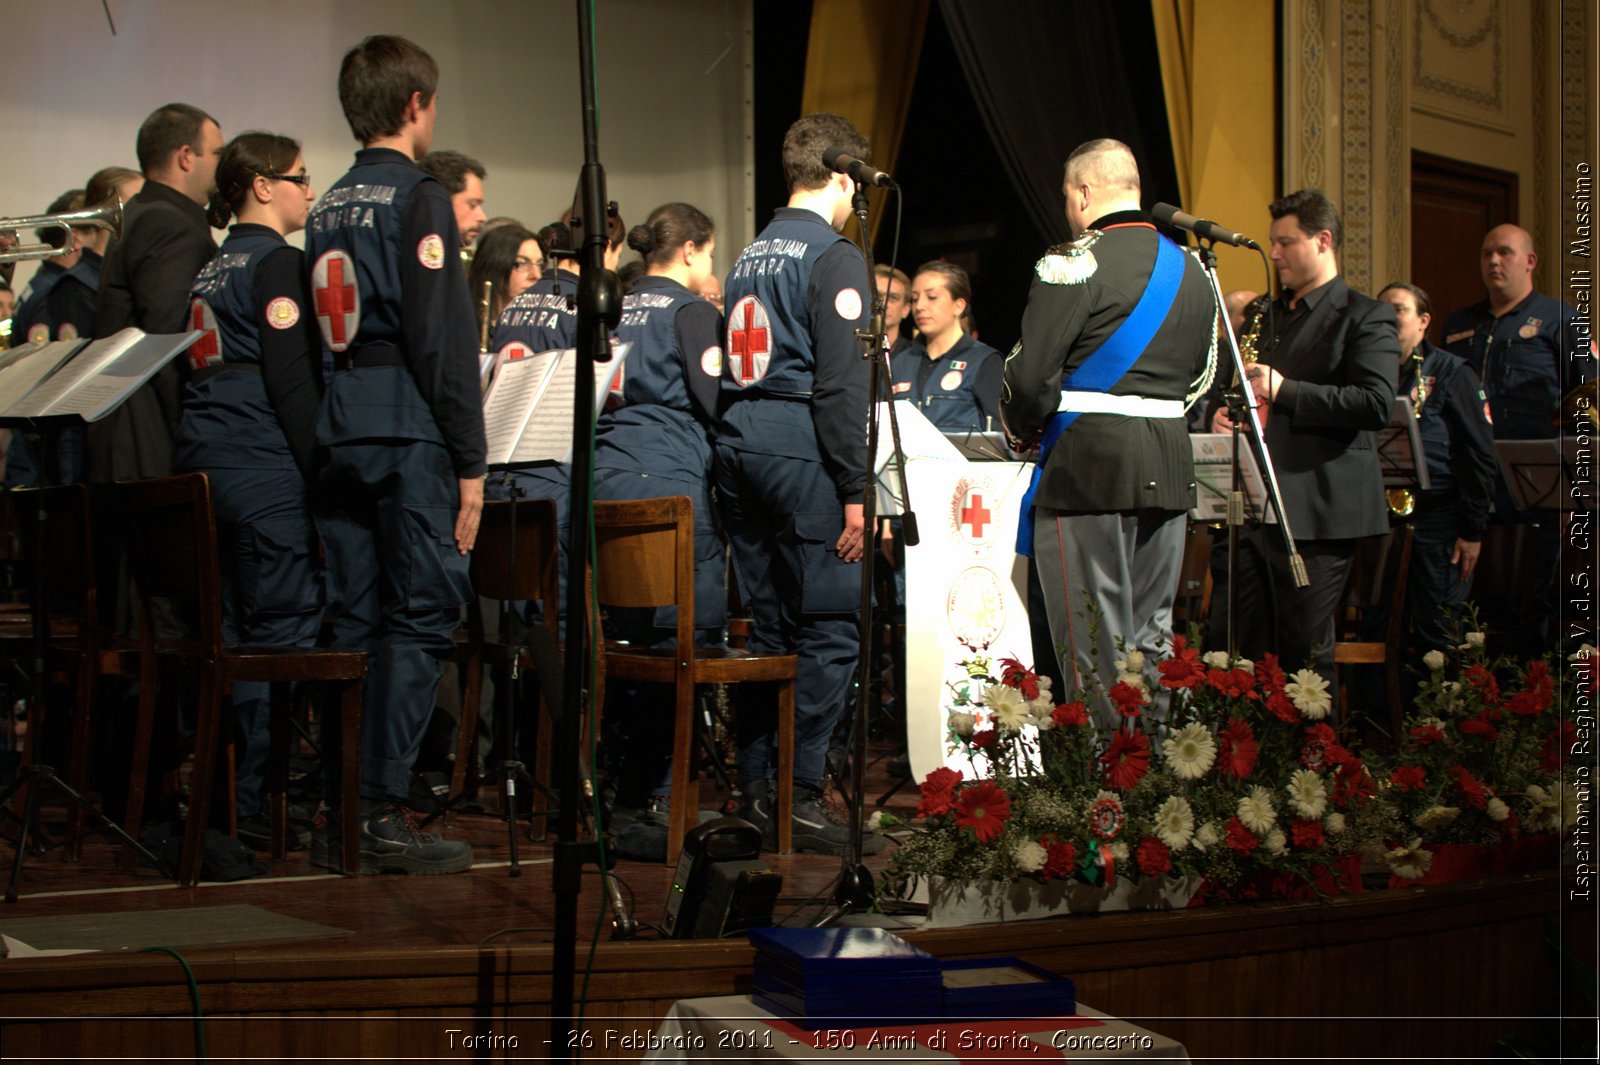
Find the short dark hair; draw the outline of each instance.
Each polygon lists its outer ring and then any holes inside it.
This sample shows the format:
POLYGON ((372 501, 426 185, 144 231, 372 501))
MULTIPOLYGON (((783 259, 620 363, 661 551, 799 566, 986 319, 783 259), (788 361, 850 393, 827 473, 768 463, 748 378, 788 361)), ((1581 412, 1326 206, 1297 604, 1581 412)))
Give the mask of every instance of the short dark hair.
MULTIPOLYGON (((72 189, 55 198, 46 209, 46 214, 53 215, 78 212, 84 209, 84 189, 72 189)), ((58 227, 40 227, 34 231, 38 241, 58 250, 66 244, 66 234, 58 227)))
POLYGON ((218 124, 214 118, 199 108, 184 103, 170 103, 159 108, 148 116, 139 129, 136 142, 136 154, 140 168, 146 174, 163 165, 184 145, 196 146, 202 125, 208 121, 218 124))
POLYGON ((639 252, 647 265, 660 265, 669 262, 675 253, 686 243, 691 241, 702 247, 714 237, 714 225, 710 217, 692 204, 673 202, 658 207, 649 216, 646 223, 632 228, 627 235, 628 246, 639 252))
POLYGON ((790 192, 818 189, 827 184, 833 173, 822 161, 823 154, 831 148, 837 148, 865 162, 870 162, 871 150, 867 138, 847 119, 833 113, 819 112, 802 116, 789 127, 782 144, 782 160, 785 182, 790 192))
POLYGON ((432 100, 437 90, 438 66, 430 54, 407 38, 374 34, 349 50, 342 59, 338 81, 340 102, 353 135, 363 144, 398 133, 403 125, 405 108, 413 93, 420 93, 424 106, 432 100))
POLYGON ((462 192, 466 184, 466 177, 470 172, 482 180, 486 179, 487 173, 482 163, 471 157, 453 150, 431 151, 416 163, 419 168, 440 182, 452 196, 462 192))
POLYGON ((250 131, 238 135, 226 145, 219 159, 216 174, 216 184, 208 205, 208 220, 215 229, 226 228, 232 216, 236 215, 250 193, 255 177, 273 177, 285 174, 301 151, 300 143, 288 136, 258 131, 250 131))
POLYGON ((1377 294, 1380 299, 1385 292, 1392 290, 1399 290, 1411 294, 1418 316, 1431 315, 1431 301, 1427 293, 1418 286, 1408 282, 1396 281, 1388 284, 1377 294))
POLYGON ((1333 202, 1315 187, 1298 190, 1274 201, 1269 206, 1269 213, 1274 221, 1293 215, 1298 226, 1307 236, 1313 236, 1324 229, 1331 233, 1333 251, 1338 252, 1342 247, 1343 227, 1339 212, 1333 202))

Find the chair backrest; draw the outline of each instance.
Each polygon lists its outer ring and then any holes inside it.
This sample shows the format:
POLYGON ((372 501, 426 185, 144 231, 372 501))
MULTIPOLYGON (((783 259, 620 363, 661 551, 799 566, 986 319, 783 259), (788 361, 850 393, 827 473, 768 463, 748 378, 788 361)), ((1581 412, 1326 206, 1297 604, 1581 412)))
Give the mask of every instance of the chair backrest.
POLYGON ((221 651, 221 587, 215 524, 207 476, 201 472, 119 484, 115 487, 128 545, 128 555, 141 605, 141 632, 149 632, 151 599, 168 599, 181 619, 193 625, 201 646, 221 651))
POLYGON ((76 614, 81 632, 92 626, 95 620, 96 588, 87 488, 82 483, 42 488, 20 488, 7 493, 8 503, 16 523, 15 532, 21 546, 27 572, 23 578, 25 587, 32 588, 32 567, 41 567, 48 613, 70 612, 76 614))
MULTIPOLYGON (((491 501, 484 504, 477 537, 471 560, 471 577, 476 593, 490 599, 518 600, 547 599, 557 596, 559 560, 555 503, 548 499, 526 499, 515 501, 491 501), (513 516, 515 520, 515 558, 511 557, 513 516)), ((552 603, 545 608, 553 616, 559 613, 562 604, 552 603)))
POLYGON ((1366 610, 1380 605, 1388 607, 1389 621, 1403 625, 1404 605, 1413 530, 1409 524, 1396 524, 1386 535, 1359 539, 1337 618, 1342 629, 1350 623, 1350 611, 1366 610))
POLYGON ((676 605, 679 648, 692 648, 694 627, 694 562, 693 503, 686 495, 658 499, 595 503, 595 574, 598 600, 602 606, 637 607, 676 605))

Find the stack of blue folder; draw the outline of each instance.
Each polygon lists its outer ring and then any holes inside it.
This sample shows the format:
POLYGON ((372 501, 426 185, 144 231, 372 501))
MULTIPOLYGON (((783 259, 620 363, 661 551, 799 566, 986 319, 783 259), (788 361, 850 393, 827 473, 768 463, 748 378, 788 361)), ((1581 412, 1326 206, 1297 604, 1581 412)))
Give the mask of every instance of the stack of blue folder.
POLYGON ((760 928, 749 933, 756 952, 752 997, 754 1004, 770 1013, 792 1019, 805 1028, 848 1027, 903 1018, 908 1020, 940 1017, 942 1010, 942 966, 940 960, 881 928, 760 928))

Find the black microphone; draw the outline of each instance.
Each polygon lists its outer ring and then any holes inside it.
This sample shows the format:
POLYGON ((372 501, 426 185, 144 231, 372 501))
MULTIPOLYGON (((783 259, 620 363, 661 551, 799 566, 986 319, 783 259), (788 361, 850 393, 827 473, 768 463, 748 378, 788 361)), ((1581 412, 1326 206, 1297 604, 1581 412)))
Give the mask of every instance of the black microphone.
POLYGON ((1165 203, 1157 203, 1151 209, 1151 217, 1159 223, 1192 232, 1205 240, 1261 251, 1259 244, 1244 234, 1227 230, 1214 222, 1196 217, 1165 203))
POLYGON ((842 147, 832 147, 823 153, 822 160, 829 169, 838 173, 847 174, 863 185, 897 190, 898 186, 887 173, 877 170, 867 163, 847 153, 842 147))

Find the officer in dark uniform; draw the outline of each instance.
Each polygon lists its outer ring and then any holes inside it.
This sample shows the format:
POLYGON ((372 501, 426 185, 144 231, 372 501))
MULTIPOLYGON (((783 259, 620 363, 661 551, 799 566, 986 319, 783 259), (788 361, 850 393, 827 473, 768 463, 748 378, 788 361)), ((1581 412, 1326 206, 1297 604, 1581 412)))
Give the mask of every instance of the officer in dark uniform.
MULTIPOLYGON (((1482 242, 1479 262, 1487 299, 1449 314, 1444 327, 1444 348, 1465 360, 1480 378, 1487 397, 1494 437, 1499 440, 1546 439, 1557 435, 1560 399, 1594 374, 1593 342, 1573 308, 1534 290, 1532 277, 1539 259, 1529 232, 1510 223, 1491 229, 1482 242)), ((1498 618, 1499 624, 1511 629, 1525 628, 1529 653, 1541 653, 1555 645, 1560 547, 1560 515, 1550 512, 1519 512, 1509 492, 1502 486, 1497 494, 1496 521, 1514 524, 1533 524, 1534 556, 1532 563, 1533 609, 1525 627, 1517 623, 1525 619, 1498 618)), ((1508 608, 1503 603, 1484 603, 1491 617, 1508 608)))
MULTIPOLYGON (((92 336, 101 256, 83 245, 73 229, 65 238, 58 227, 37 231, 38 240, 60 248, 69 239, 74 247, 65 254, 42 260, 18 306, 13 321, 13 335, 21 343, 72 339, 92 336)), ((40 429, 39 448, 25 432, 15 432, 8 452, 4 479, 5 487, 32 487, 72 483, 82 479, 84 426, 46 422, 40 429), (49 469, 40 471, 41 449, 48 457, 49 469)), ((84 190, 71 190, 52 202, 46 212, 53 215, 83 210, 84 190)))
MULTIPOLYGON (((1153 657, 1171 645, 1171 609, 1182 561, 1186 512, 1195 499, 1192 457, 1184 415, 1191 387, 1204 373, 1215 348, 1216 304, 1198 261, 1156 231, 1139 207, 1140 181, 1135 158, 1125 144, 1105 138, 1078 146, 1065 163, 1066 215, 1078 237, 1039 260, 1024 316, 1021 342, 1006 360, 1002 404, 1007 430, 1016 445, 1040 444, 1039 464, 1019 541, 1032 529, 1032 549, 1067 687, 1086 687, 1097 667, 1102 692, 1116 682, 1117 641, 1153 657), (1092 602, 1100 612, 1098 640, 1089 638, 1087 607, 1092 602)), ((1108 725, 1114 720, 1103 697, 1095 710, 1108 725)))
MULTIPOLYGON (((437 65, 425 51, 404 38, 374 35, 345 54, 339 75, 340 104, 362 146, 353 168, 325 194, 311 214, 307 238, 314 306, 326 354, 334 366, 318 425, 317 442, 329 455, 318 482, 317 525, 326 545, 336 645, 371 652, 363 723, 361 872, 459 873, 473 861, 470 846, 420 832, 404 808, 413 766, 433 705, 444 656, 451 654, 460 608, 472 596, 467 557, 475 538, 481 509, 486 453, 472 307, 466 289, 450 195, 413 163, 430 147, 436 112, 437 65)), ((327 836, 313 838, 313 861, 335 862, 339 850, 327 836)))
MULTIPOLYGON (((845 711, 859 648, 859 562, 865 543, 862 496, 869 482, 865 434, 868 376, 855 334, 870 318, 869 278, 862 254, 839 233, 849 216, 855 181, 829 171, 821 157, 832 146, 867 160, 869 143, 848 121, 832 114, 810 114, 793 123, 783 141, 783 167, 791 198, 733 266, 724 286, 728 325, 723 387, 725 408, 716 444, 718 483, 739 586, 754 619, 751 650, 800 656, 796 699, 794 846, 798 849, 843 854, 849 833, 826 815, 821 798, 828 741, 845 711)), ((741 685, 738 690, 738 782, 746 797, 745 816, 770 832, 776 691, 765 685, 741 685)), ((868 850, 881 849, 882 837, 867 835, 868 850)))
POLYGON ((1452 623, 1470 591, 1494 494, 1497 472, 1492 429, 1485 413, 1485 395, 1475 372, 1462 360, 1425 340, 1432 307, 1426 293, 1414 285, 1396 281, 1377 295, 1395 308, 1402 359, 1399 369, 1398 392, 1410 395, 1427 464, 1430 488, 1417 493, 1411 520, 1414 532, 1407 592, 1407 613, 1420 650, 1445 649, 1451 644, 1452 623))
MULTIPOLYGON (((723 360, 723 318, 697 291, 713 275, 714 231, 712 220, 692 205, 671 202, 652 211, 646 224, 632 228, 627 243, 641 255, 646 270, 626 297, 614 341, 630 345, 618 384, 597 424, 594 463, 597 500, 651 499, 682 495, 693 500, 695 536, 695 627, 698 647, 721 647, 726 616, 726 551, 717 524, 710 487, 711 435, 716 425, 723 360)), ((669 792, 672 715, 659 699, 632 698, 619 691, 618 712, 605 716, 618 739, 609 758, 619 808, 648 813, 658 821, 659 848, 665 841, 664 801, 669 792)), ((646 646, 672 641, 677 618, 675 608, 664 607, 653 613, 614 611, 607 615, 608 634, 646 646)))
POLYGON ((970 284, 965 270, 948 262, 934 261, 919 267, 911 287, 912 312, 921 335, 891 359, 894 398, 910 400, 934 425, 946 432, 999 430, 999 400, 1004 362, 997 352, 964 332, 961 320, 971 306, 970 284))
MULTIPOLYGON (((209 219, 217 229, 238 217, 222 247, 192 285, 191 317, 206 333, 187 353, 190 366, 175 446, 175 469, 207 472, 217 521, 224 604, 223 633, 227 642, 286 647, 314 647, 320 627, 322 591, 307 491, 314 468, 316 422, 321 396, 321 348, 303 254, 283 238, 304 228, 314 197, 297 141, 277 135, 252 131, 235 138, 222 152, 209 219)), ((261 850, 270 840, 261 794, 269 737, 269 695, 266 683, 234 683, 232 695, 238 734, 236 795, 239 838, 261 850)))

